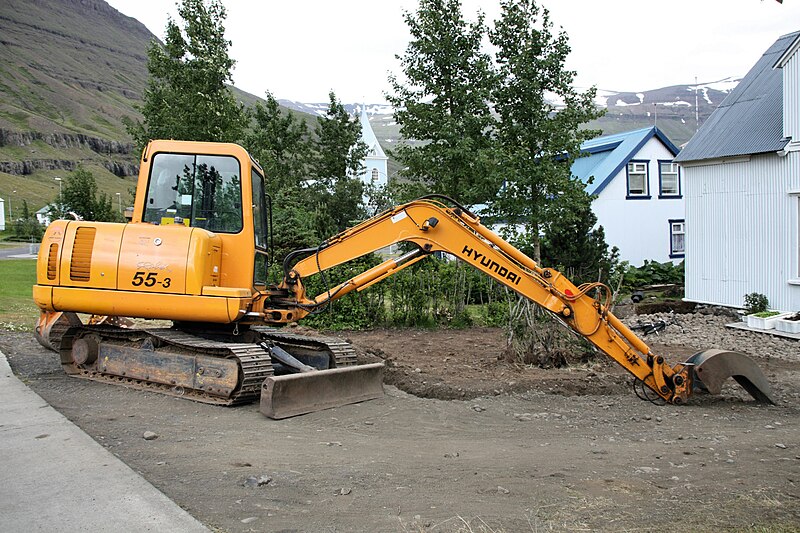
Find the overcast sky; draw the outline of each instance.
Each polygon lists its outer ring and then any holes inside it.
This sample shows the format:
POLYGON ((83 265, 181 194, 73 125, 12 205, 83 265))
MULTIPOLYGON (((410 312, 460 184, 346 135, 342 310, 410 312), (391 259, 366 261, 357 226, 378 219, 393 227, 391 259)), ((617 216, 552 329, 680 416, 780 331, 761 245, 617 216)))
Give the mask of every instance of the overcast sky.
MULTIPOLYGON (((637 92, 671 85, 710 82, 728 77, 742 77, 772 43, 780 36, 800 29, 800 0, 711 0, 673 0, 662 2, 642 0, 543 0, 539 3, 550 10, 553 24, 566 30, 572 50, 567 66, 577 72, 576 84, 580 89, 595 85, 600 89, 637 92)), ((343 103, 384 103, 383 93, 388 90, 387 73, 400 73, 395 55, 403 53, 410 37, 402 17, 403 10, 416 10, 417 0, 315 0, 283 1, 223 0, 227 10, 226 35, 232 43, 230 54, 237 62, 233 73, 234 85, 259 97, 269 90, 278 98, 307 102, 327 102, 327 93, 332 88, 343 103)), ((106 0, 110 5, 144 24, 162 40, 168 16, 178 19, 174 0, 106 0)), ((499 0, 462 0, 464 17, 472 21, 478 9, 482 9, 491 23, 499 14, 499 0)))

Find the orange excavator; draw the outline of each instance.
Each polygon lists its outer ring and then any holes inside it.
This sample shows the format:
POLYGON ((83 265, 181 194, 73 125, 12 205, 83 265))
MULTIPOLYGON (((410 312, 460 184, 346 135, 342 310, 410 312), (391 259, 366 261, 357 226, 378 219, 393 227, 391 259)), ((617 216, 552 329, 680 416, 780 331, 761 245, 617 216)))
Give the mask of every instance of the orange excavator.
POLYGON ((722 384, 731 376, 759 401, 772 402, 769 384, 753 360, 736 352, 706 350, 673 367, 655 353, 610 311, 611 292, 600 282, 576 286, 557 271, 539 265, 481 224, 478 217, 451 199, 434 195, 399 205, 313 247, 291 252, 283 261, 283 279, 278 283, 267 282, 272 233, 271 206, 265 193, 263 169, 242 147, 234 144, 159 140, 148 143, 142 156, 133 216, 130 224, 58 220, 48 226, 39 252, 33 296, 42 313, 34 331, 39 342, 59 353, 64 370, 74 376, 176 395, 204 402, 229 405, 260 400, 262 413, 273 418, 282 418, 382 396, 382 364, 357 365, 353 347, 334 338, 309 337, 285 331, 280 326, 299 320, 350 292, 362 290, 439 251, 451 254, 547 310, 634 376, 640 397, 679 405, 700 389, 719 394, 722 384), (315 296, 305 292, 308 277, 402 241, 413 245, 413 252, 388 260, 315 296), (129 327, 128 317, 172 321, 163 327, 129 327), (85 324, 78 314, 93 315, 85 324))

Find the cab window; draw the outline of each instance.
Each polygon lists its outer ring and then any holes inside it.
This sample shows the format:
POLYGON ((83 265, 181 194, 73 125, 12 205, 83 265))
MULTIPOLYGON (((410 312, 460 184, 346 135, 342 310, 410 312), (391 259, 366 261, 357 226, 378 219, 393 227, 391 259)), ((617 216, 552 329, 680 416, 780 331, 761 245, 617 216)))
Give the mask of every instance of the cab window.
POLYGON ((219 233, 239 233, 242 228, 242 213, 240 165, 236 157, 183 154, 158 153, 153 158, 143 221, 158 225, 175 224, 202 228, 219 233))
POLYGON ((264 187, 264 178, 257 172, 253 169, 251 174, 253 197, 252 207, 253 211, 255 255, 254 260, 254 285, 261 285, 266 284, 267 279, 268 257, 267 253, 268 243, 268 228, 267 223, 268 217, 264 187))

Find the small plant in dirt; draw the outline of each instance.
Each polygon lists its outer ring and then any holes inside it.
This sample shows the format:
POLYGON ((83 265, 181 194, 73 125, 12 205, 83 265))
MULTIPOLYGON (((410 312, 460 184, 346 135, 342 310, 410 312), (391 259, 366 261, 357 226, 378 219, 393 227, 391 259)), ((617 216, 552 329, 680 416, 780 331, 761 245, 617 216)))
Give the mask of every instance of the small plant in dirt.
POLYGON ((777 311, 762 311, 764 312, 753 313, 752 315, 758 318, 767 318, 779 315, 781 313, 777 311))
POLYGON ((510 314, 511 321, 507 328, 507 346, 503 356, 507 362, 525 365, 534 365, 540 368, 561 368, 573 364, 584 363, 594 358, 594 352, 588 341, 575 335, 571 330, 556 320, 548 313, 521 297, 510 314))
POLYGON ((745 295, 744 298, 745 305, 744 306, 746 315, 749 315, 763 312, 768 310, 769 306, 768 298, 763 294, 754 292, 745 295))

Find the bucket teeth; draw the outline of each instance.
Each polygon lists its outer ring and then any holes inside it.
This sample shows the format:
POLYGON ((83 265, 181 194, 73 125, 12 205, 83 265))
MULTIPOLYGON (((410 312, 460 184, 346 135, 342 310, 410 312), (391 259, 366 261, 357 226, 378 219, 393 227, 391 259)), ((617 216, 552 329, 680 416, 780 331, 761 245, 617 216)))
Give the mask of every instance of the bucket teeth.
POLYGON ((769 383, 761 370, 752 359, 742 353, 715 349, 710 349, 698 353, 689 358, 685 363, 693 366, 694 381, 695 387, 706 390, 712 394, 720 394, 722 386, 730 376, 745 389, 752 397, 758 401, 771 404, 775 403, 769 383))

